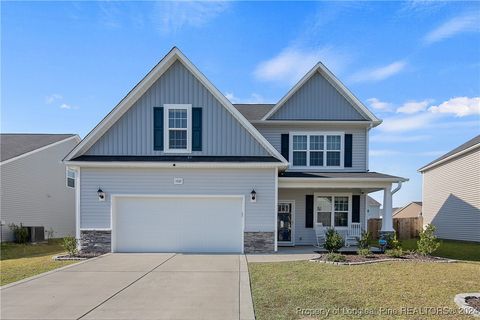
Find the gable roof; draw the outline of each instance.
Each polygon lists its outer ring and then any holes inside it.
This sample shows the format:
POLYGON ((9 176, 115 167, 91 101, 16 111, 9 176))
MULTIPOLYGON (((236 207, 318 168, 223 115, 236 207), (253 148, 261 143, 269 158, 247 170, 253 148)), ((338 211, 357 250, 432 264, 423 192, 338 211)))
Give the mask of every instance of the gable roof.
POLYGON ((375 116, 369 109, 354 96, 352 92, 345 87, 340 81, 326 66, 319 62, 275 105, 272 109, 263 116, 262 120, 267 120, 289 100, 304 84, 318 72, 342 95, 351 103, 354 108, 368 119, 373 122, 375 126, 383 122, 375 116))
POLYGON ((367 205, 372 206, 379 206, 380 208, 381 204, 380 203, 370 196, 367 196, 367 205))
POLYGON ((265 115, 268 112, 276 105, 274 104, 234 104, 234 106, 246 119, 250 121, 254 121, 261 120, 265 115))
POLYGON ((74 134, 22 134, 11 134, 8 133, 4 134, 0 134, 0 161, 3 162, 17 157, 61 141, 78 136, 74 134))
POLYGON ((477 136, 473 138, 461 145, 447 153, 443 155, 431 162, 419 169, 418 171, 422 172, 436 165, 443 163, 443 162, 460 155, 473 149, 477 147, 480 147, 480 135, 477 135, 477 136))
POLYGON ((173 47, 167 55, 117 104, 117 105, 70 153, 63 160, 68 161, 81 155, 85 152, 117 121, 131 108, 134 104, 168 69, 175 61, 180 61, 213 95, 233 116, 252 136, 255 139, 274 157, 278 159, 285 165, 288 163, 282 156, 232 104, 199 70, 177 47, 173 47))
POLYGON ((393 216, 397 218, 402 218, 417 217, 422 215, 422 202, 416 201, 414 201, 401 208, 393 213, 393 216))

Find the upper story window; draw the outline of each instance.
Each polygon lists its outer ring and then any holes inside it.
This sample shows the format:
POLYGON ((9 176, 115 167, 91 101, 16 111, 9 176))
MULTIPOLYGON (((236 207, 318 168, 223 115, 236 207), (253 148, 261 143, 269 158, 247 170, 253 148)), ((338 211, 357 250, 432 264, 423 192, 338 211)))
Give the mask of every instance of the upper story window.
POLYGON ((333 168, 339 168, 343 167, 342 155, 343 153, 343 133, 325 133, 314 132, 310 133, 291 133, 291 140, 292 145, 290 149, 291 151, 290 159, 292 159, 292 167, 310 167, 333 168))
POLYGON ((164 140, 166 153, 191 153, 191 105, 169 104, 171 105, 165 105, 164 109, 165 129, 164 140))
POLYGON ((75 188, 76 171, 72 169, 68 168, 66 170, 66 186, 71 188, 75 188))

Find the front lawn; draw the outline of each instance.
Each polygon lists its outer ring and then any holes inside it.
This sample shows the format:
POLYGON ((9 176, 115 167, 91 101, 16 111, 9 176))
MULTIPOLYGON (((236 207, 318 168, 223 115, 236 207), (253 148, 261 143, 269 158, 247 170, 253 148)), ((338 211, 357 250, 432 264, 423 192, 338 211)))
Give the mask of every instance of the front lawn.
POLYGON ((469 319, 464 315, 445 313, 458 311, 453 300, 454 296, 459 293, 478 291, 480 280, 480 265, 468 263, 438 263, 388 262, 370 265, 348 266, 338 266, 306 261, 299 262, 265 263, 250 263, 249 267, 255 312, 258 320, 275 319, 308 319, 312 318, 331 319, 345 319, 360 318, 351 314, 355 312, 371 313, 364 318, 384 319, 386 318, 401 319, 469 319), (421 308, 443 308, 440 315, 436 309, 422 309, 421 308), (421 314, 412 315, 413 311, 421 314), (329 311, 329 316, 324 314, 329 311))
MULTIPOLYGON (((469 242, 449 240, 440 240, 441 243, 439 248, 433 255, 446 258, 461 260, 480 261, 480 243, 469 242)), ((417 239, 411 239, 407 240, 402 240, 401 243, 403 250, 416 250, 417 246, 417 239)))
POLYGON ((50 241, 50 243, 38 244, 25 244, 25 245, 10 243, 2 243, 0 249, 0 285, 4 285, 13 282, 67 265, 76 262, 74 261, 53 261, 52 256, 65 251, 61 245, 61 239, 55 239, 50 241))

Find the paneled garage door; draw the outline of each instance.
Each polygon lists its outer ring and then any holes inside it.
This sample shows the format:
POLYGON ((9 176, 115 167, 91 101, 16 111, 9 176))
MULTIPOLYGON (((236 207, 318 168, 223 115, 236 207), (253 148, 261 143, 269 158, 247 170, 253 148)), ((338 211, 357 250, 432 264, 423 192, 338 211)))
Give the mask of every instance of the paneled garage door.
POLYGON ((178 196, 114 196, 112 200, 112 247, 114 252, 234 252, 239 253, 243 251, 243 197, 237 196, 178 196))

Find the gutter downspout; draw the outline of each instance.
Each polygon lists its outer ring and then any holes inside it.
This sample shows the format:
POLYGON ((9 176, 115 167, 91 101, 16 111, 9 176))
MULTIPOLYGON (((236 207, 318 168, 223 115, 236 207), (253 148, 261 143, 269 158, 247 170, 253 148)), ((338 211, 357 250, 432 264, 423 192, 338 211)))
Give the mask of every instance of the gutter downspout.
POLYGON ((401 189, 403 181, 402 183, 402 181, 398 181, 397 187, 391 191, 392 196, 394 194, 401 189))

